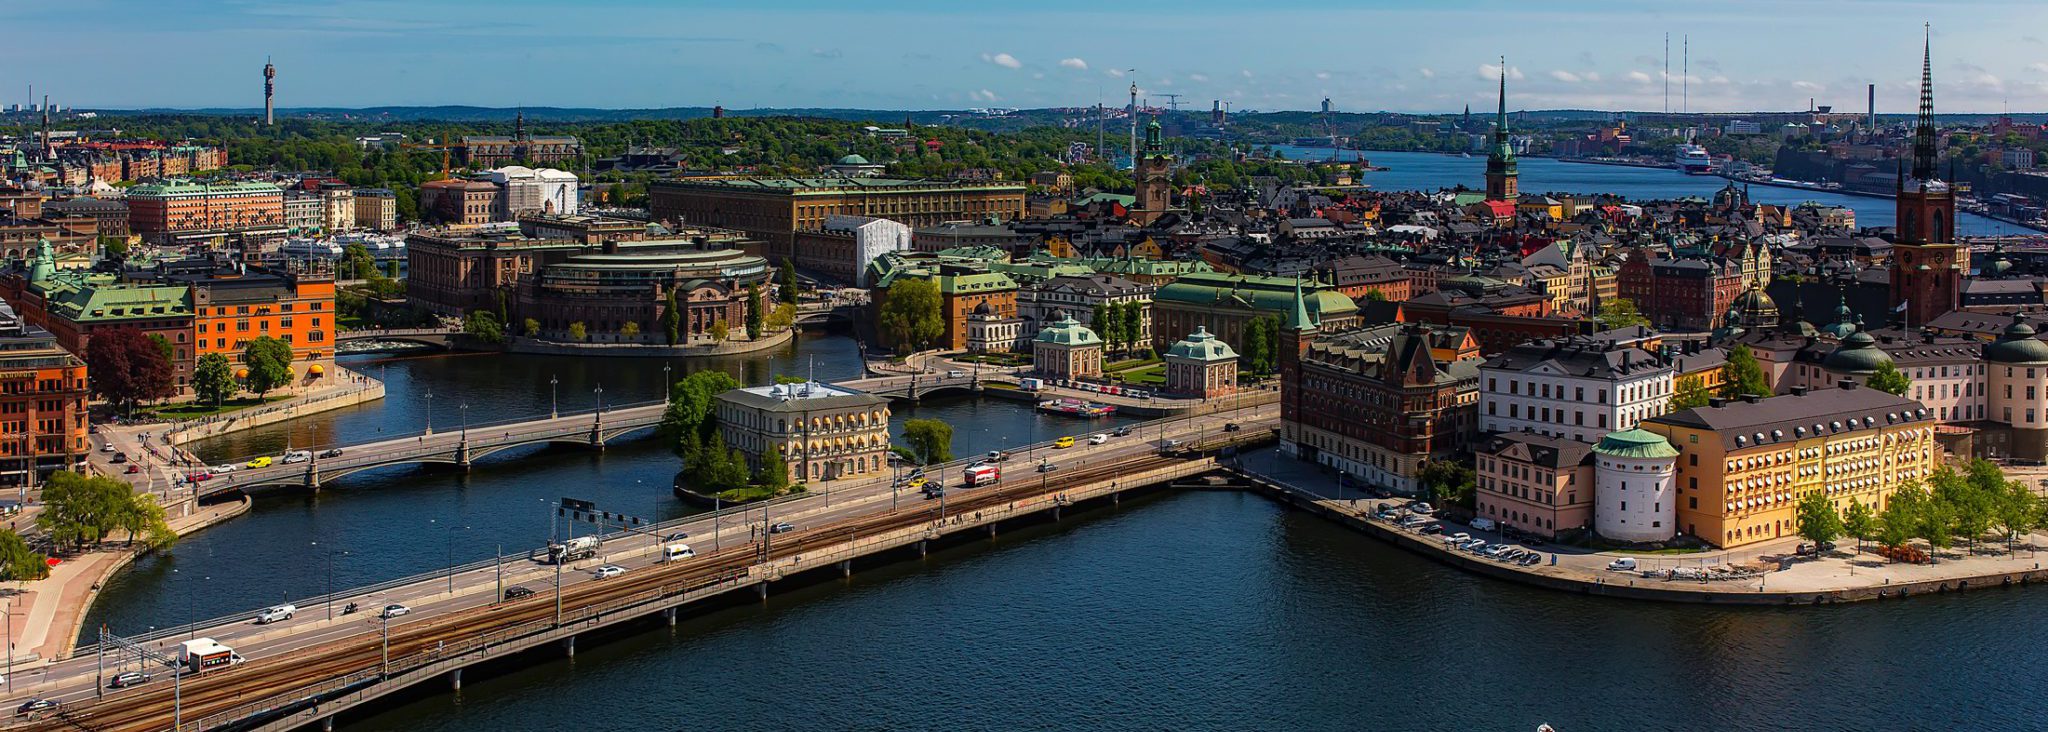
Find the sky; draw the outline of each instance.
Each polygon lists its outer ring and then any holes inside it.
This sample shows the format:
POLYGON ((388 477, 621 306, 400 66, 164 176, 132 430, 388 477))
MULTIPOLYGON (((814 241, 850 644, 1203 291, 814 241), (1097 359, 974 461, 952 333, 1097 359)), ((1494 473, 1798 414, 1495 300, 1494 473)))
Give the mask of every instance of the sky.
POLYGON ((267 56, 277 65, 279 107, 417 105, 537 106, 627 108, 694 106, 940 109, 1120 105, 1133 82, 1154 105, 1178 93, 1185 108, 1227 99, 1235 110, 1315 109, 1326 95, 1339 111, 1449 112, 1492 108, 1500 57, 1506 56, 1510 109, 1578 108, 1653 111, 1668 108, 1693 111, 1804 110, 1809 101, 1862 110, 1866 84, 1876 83, 1879 112, 1904 113, 1916 108, 1923 23, 1931 23, 1937 110, 1947 112, 2048 111, 2048 3, 2037 0, 1720 0, 1712 3, 1453 0, 1327 0, 1281 6, 1256 0, 1152 2, 921 0, 699 2, 682 0, 66 0, 0 3, 0 26, 11 29, 0 49, 0 104, 27 100, 27 85, 70 107, 261 107, 261 68, 267 56), (1669 73, 1664 67, 1665 33, 1670 33, 1669 73))

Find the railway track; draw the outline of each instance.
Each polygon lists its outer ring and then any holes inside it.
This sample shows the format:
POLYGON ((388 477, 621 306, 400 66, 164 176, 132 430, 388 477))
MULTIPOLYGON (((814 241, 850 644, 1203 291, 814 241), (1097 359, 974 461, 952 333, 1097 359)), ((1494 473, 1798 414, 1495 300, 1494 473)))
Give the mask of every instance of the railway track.
MULTIPOLYGON (((795 557, 856 538, 924 525, 940 531, 941 503, 922 501, 790 532, 700 555, 693 560, 638 569, 616 579, 565 585, 561 590, 561 622, 557 624, 553 592, 538 592, 526 598, 455 611, 428 619, 389 627, 388 652, 378 619, 364 619, 364 631, 349 637, 248 662, 234 667, 182 679, 178 701, 185 729, 208 729, 272 711, 283 712, 397 673, 471 653, 486 652, 499 644, 592 620, 628 607, 744 579, 754 565, 795 557)), ((159 683, 149 689, 97 702, 70 705, 58 714, 9 729, 150 732, 172 728, 174 699, 172 685, 159 683)), ((1008 485, 950 493, 942 508, 947 519, 1100 481, 1183 462, 1176 458, 1144 455, 1123 463, 1074 471, 1008 485)))

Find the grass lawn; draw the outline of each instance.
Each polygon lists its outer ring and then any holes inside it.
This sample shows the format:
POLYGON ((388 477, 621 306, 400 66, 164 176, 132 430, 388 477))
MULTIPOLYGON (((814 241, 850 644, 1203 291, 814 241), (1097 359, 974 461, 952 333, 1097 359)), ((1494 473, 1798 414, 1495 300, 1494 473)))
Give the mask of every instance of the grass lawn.
POLYGON ((751 485, 744 488, 730 490, 719 493, 718 497, 727 502, 740 503, 766 499, 789 493, 799 493, 805 491, 802 486, 791 486, 780 492, 773 491, 765 486, 757 486, 751 485))
POLYGON ((1112 373, 1130 370, 1163 363, 1160 358, 1140 358, 1111 362, 1105 365, 1102 369, 1108 373, 1112 373))
POLYGON ((1163 363, 1150 365, 1126 370, 1109 375, 1110 377, 1121 381, 1127 384, 1154 385, 1161 385, 1165 384, 1164 367, 1163 363))
POLYGON ((143 409, 140 414, 178 420, 191 419, 217 415, 241 410, 271 402, 282 401, 291 398, 288 394, 259 399, 252 397, 227 400, 217 407, 211 404, 187 403, 168 405, 143 409))
POLYGON ((1031 359, 1028 355, 999 353, 989 353, 987 354, 973 354, 956 357, 955 360, 966 362, 980 363, 999 366, 1019 366, 1031 364, 1031 359))

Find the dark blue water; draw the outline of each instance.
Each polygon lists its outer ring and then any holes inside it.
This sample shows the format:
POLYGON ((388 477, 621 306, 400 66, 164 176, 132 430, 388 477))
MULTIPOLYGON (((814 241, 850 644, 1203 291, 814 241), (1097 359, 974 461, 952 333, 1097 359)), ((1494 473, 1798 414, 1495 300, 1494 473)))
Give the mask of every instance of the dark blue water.
POLYGON ((459 695, 438 695, 343 725, 350 729, 430 732, 486 729, 667 730, 1531 730, 1546 721, 1560 730, 1840 730, 2041 728, 2038 682, 2048 663, 2024 644, 2048 616, 2040 591, 1994 592, 1812 610, 1749 610, 1589 599, 1479 579, 1246 493, 1168 494, 877 570, 646 632, 489 680, 470 680, 459 695))
MULTIPOLYGON (((1729 182, 1716 176, 1689 175, 1673 170, 1563 162, 1547 158, 1520 158, 1519 163, 1519 188, 1525 193, 1614 193, 1636 201, 1674 199, 1687 196, 1709 198, 1729 182)), ((1389 170, 1364 173, 1362 182, 1382 191, 1424 190, 1429 191, 1461 185, 1483 190, 1484 156, 1466 158, 1431 153, 1339 151, 1340 160, 1361 154, 1375 166, 1386 166, 1389 170)), ((1758 185, 1749 186, 1751 200, 1762 203, 1793 205, 1809 201, 1846 207, 1856 212, 1859 227, 1880 227, 1895 224, 1895 205, 1892 200, 1758 185)), ((2031 230, 1968 213, 1957 216, 1958 234, 1973 236, 2031 233, 2031 230)), ((1329 158, 1329 148, 1277 147, 1293 160, 1317 160, 1329 158)))

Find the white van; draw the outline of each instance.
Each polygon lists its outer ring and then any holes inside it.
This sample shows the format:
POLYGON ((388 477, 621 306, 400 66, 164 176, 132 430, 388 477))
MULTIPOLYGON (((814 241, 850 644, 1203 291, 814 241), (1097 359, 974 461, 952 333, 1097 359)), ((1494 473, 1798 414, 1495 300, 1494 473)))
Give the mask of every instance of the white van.
POLYGON ((664 546, 663 562, 671 562, 686 558, 695 557, 693 549, 687 544, 677 543, 664 546))
POLYGON ((1637 560, 1631 557, 1623 557, 1612 560, 1607 566, 1607 569, 1614 571, 1633 571, 1637 569, 1638 565, 1637 560))
POLYGON ((1494 531, 1497 527, 1496 522, 1491 519, 1482 517, 1474 518, 1469 524, 1473 529, 1483 531, 1494 531))
POLYGON ((259 612, 255 619, 256 624, 268 624, 290 619, 296 614, 296 605, 286 604, 267 608, 259 612))

